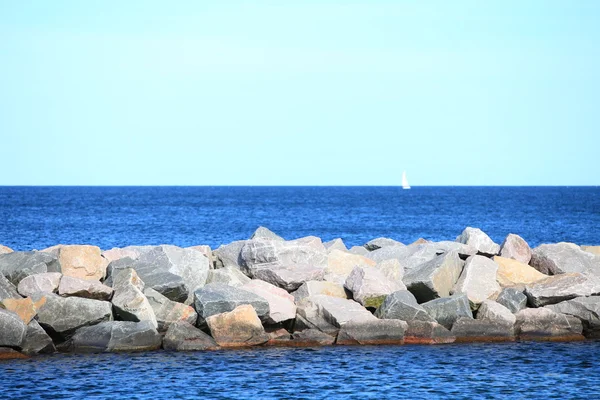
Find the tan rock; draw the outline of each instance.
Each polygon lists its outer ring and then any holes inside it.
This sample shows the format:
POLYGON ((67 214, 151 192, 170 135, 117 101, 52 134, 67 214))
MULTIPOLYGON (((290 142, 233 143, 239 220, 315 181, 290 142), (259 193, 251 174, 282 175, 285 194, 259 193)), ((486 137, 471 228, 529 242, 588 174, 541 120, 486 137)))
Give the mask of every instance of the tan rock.
POLYGON ((498 265, 497 278, 498 283, 503 287, 508 287, 528 284, 547 278, 548 275, 543 274, 530 266, 513 259, 497 256, 493 257, 494 262, 498 265))
POLYGON ((62 276, 58 289, 58 293, 63 296, 74 296, 99 300, 103 300, 107 301, 112 297, 113 289, 103 284, 98 281, 81 279, 70 276, 62 276))
POLYGON ((356 266, 367 267, 373 267, 378 263, 364 256, 349 253, 339 250, 333 250, 328 254, 327 261, 327 266, 325 270, 324 280, 344 285, 347 278, 356 266))
POLYGON ((223 347, 243 347, 257 345, 265 343, 269 340, 269 335, 265 331, 257 314, 253 307, 248 304, 237 306, 233 311, 210 316, 206 320, 212 336, 219 345, 223 347))
MULTIPOLYGON (((584 251, 591 253, 595 255, 600 256, 600 246, 588 246, 582 245, 581 248, 584 251)), ((0 252, 1 254, 1 250, 0 248, 0 252)))
POLYGON ((60 247, 58 255, 63 275, 70 276, 77 278, 89 280, 99 280, 105 277, 108 264, 108 260, 101 256, 101 252, 100 247, 88 245, 67 245, 60 247))
POLYGON ((14 251, 10 248, 6 246, 2 245, 0 245, 0 254, 5 254, 13 252, 14 251))
POLYGON ((307 297, 314 295, 325 295, 347 299, 347 294, 345 290, 343 285, 336 283, 324 281, 307 281, 295 291, 291 293, 294 297, 295 301, 298 302, 307 297))
POLYGON ((3 299, 0 303, 6 310, 11 311, 17 314, 24 324, 28 324, 34 318, 37 313, 37 310, 34 303, 30 297, 18 299, 12 298, 3 299))

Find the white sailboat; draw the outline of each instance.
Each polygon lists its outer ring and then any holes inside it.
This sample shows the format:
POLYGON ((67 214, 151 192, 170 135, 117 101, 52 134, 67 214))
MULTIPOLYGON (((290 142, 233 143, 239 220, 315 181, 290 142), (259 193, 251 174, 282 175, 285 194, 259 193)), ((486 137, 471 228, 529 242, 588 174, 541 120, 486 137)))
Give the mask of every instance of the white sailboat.
POLYGON ((406 171, 403 171, 402 176, 402 188, 405 189, 409 189, 411 188, 408 182, 406 175, 406 171))

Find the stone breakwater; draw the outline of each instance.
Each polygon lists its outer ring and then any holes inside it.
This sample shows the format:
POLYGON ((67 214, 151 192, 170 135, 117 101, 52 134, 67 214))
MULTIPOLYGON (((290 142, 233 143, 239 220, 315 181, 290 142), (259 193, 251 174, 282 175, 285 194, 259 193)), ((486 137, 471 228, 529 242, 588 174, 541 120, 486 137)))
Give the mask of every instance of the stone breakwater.
POLYGON ((324 243, 316 236, 287 241, 262 226, 247 240, 236 241, 213 250, 207 246, 181 248, 174 246, 132 246, 101 251, 98 247, 87 245, 59 245, 39 251, 17 252, 0 245, 0 359, 25 357, 56 352, 100 352, 164 350, 186 351, 255 346, 311 346, 332 345, 479 342, 527 340, 569 341, 600 337, 600 247, 566 243, 544 244, 532 249, 519 235, 509 234, 501 245, 495 243, 481 230, 468 227, 453 241, 432 242, 422 239, 407 245, 388 238, 377 238, 348 250, 340 238, 324 243))

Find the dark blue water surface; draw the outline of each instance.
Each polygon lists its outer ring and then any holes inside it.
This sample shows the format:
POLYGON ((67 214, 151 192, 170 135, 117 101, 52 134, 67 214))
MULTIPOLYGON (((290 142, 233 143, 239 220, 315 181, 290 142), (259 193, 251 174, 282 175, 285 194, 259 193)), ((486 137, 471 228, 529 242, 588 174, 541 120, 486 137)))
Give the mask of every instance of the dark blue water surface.
POLYGON ((533 246, 545 242, 569 241, 581 244, 600 244, 600 187, 416 187, 408 191, 397 187, 0 187, 0 243, 19 250, 40 249, 56 244, 84 243, 97 245, 104 249, 133 244, 156 244, 167 243, 182 246, 208 244, 213 247, 236 240, 248 238, 259 225, 266 226, 288 239, 314 234, 326 240, 341 236, 348 245, 358 245, 378 236, 388 236, 409 244, 420 237, 432 240, 454 240, 466 226, 480 227, 499 243, 509 233, 518 233, 533 246))
POLYGON ((173 398, 184 399, 202 398, 219 399, 244 398, 277 399, 297 398, 358 399, 403 398, 416 399, 459 398, 469 399, 522 398, 551 399, 600 399, 600 341, 576 343, 542 343, 476 344, 429 346, 334 347, 295 349, 262 349, 185 353, 157 352, 137 354, 57 355, 33 360, 0 362, 1 389, 0 398, 12 399, 113 398, 162 399, 173 398))

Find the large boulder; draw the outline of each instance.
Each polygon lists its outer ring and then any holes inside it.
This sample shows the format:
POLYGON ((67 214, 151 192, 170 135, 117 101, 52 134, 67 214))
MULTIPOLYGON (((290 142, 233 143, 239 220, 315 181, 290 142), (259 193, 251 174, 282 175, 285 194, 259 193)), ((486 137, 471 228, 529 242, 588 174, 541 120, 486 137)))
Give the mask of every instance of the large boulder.
POLYGON ((3 254, 12 253, 13 251, 12 249, 6 246, 2 245, 0 245, 0 255, 3 254))
POLYGON ((579 273, 593 276, 600 277, 600 257, 585 251, 575 244, 571 243, 562 242, 554 244, 543 244, 537 247, 533 250, 530 265, 542 273, 549 275, 554 275, 568 273, 579 273))
POLYGON ((163 339, 163 347, 166 350, 183 351, 217 350, 218 346, 213 338, 191 324, 185 321, 177 321, 170 325, 163 339))
POLYGON ((399 344, 404 344, 404 335, 408 326, 405 321, 395 320, 382 320, 376 319, 371 321, 357 322, 349 322, 341 327, 336 340, 336 344, 343 345, 355 345, 353 344, 368 345, 399 344))
POLYGON ((21 298, 21 295, 17 291, 17 289, 4 275, 0 274, 0 301, 9 298, 21 298))
POLYGON ((144 282, 146 286, 154 289, 170 299, 190 305, 193 301, 193 292, 202 287, 206 282, 210 268, 208 258, 198 251, 191 249, 185 249, 169 245, 163 245, 155 247, 140 254, 137 261, 127 257, 113 262, 109 265, 110 275, 115 275, 115 270, 133 268, 144 282))
POLYGON ((18 315, 25 324, 28 324, 35 316, 37 312, 36 306, 30 297, 25 298, 17 298, 19 299, 10 298, 0 301, 0 307, 13 312, 18 315))
POLYGON ((523 292, 523 290, 511 287, 507 287, 501 291, 496 300, 496 302, 502 305, 508 309, 514 314, 526 308, 527 304, 527 296, 523 292))
POLYGON ((338 283, 343 285, 355 267, 374 267, 377 263, 369 258, 359 255, 353 254, 338 250, 334 250, 329 253, 326 267, 324 273, 324 280, 331 282, 338 283))
POLYGON ((473 318, 469 303, 469 300, 466 294, 456 294, 451 296, 432 300, 421 305, 436 321, 448 329, 451 329, 454 322, 462 317, 473 318))
POLYGON ((372 251, 382 248, 386 247, 395 246, 405 246, 404 244, 398 241, 394 240, 390 238, 382 237, 378 237, 380 238, 373 239, 366 243, 364 246, 367 250, 372 251))
POLYGON ((466 244, 472 246, 477 249, 478 253, 489 255, 497 255, 500 251, 500 246, 494 242, 490 237, 478 228, 468 227, 463 230, 463 232, 456 238, 456 242, 466 244))
POLYGON ((256 279, 260 279, 290 291, 295 290, 305 282, 311 280, 322 280, 327 261, 327 253, 319 238, 313 237, 309 237, 288 241, 278 241, 266 239, 257 239, 248 241, 243 247, 240 257, 245 270, 246 274, 256 279))
POLYGON ((151 307, 155 315, 158 326, 158 331, 163 332, 167 331, 170 325, 177 322, 182 321, 192 324, 196 323, 198 315, 192 306, 190 306, 170 300, 158 292, 151 288, 144 288, 143 293, 151 307))
POLYGON ((347 251, 351 254, 353 254, 363 256, 369 256, 370 254, 369 250, 362 246, 353 246, 347 251))
POLYGON ((286 241, 282 237, 276 234, 267 228, 260 225, 251 236, 250 239, 266 239, 278 241, 286 241))
POLYGON ((83 279, 65 275, 60 279, 60 282, 58 288, 58 293, 63 296, 73 296, 108 301, 112 296, 114 289, 99 282, 99 281, 83 279))
POLYGON ((379 269, 371 267, 363 267, 357 266, 352 271, 347 278, 344 285, 353 295, 353 299, 365 307, 374 308, 378 308, 387 296, 396 291, 407 289, 402 282, 389 280, 379 269))
POLYGON ((418 304, 416 299, 410 291, 406 290, 399 290, 387 296, 381 305, 376 311, 375 315, 379 318, 384 319, 394 319, 406 321, 419 320, 433 322, 435 321, 427 312, 423 307, 418 304))
POLYGON ((243 347, 263 344, 267 342, 269 338, 264 329, 254 307, 248 304, 244 304, 238 306, 231 311, 209 316, 206 320, 207 324, 212 336, 218 345, 222 347, 243 347))
POLYGON ((581 321, 575 317, 557 313, 547 308, 528 308, 516 313, 516 319, 515 330, 520 340, 539 340, 560 341, 581 340, 584 338, 582 334, 583 327, 581 321))
POLYGON ((343 285, 332 282, 324 281, 307 281, 300 286, 297 290, 291 293, 296 301, 294 302, 298 302, 307 297, 315 295, 325 295, 347 299, 347 295, 343 285))
POLYGON ((42 252, 13 252, 5 254, 0 254, 0 274, 4 275, 11 283, 17 286, 21 280, 29 276, 42 273, 51 272, 60 272, 60 266, 56 256, 42 252))
POLYGON ((528 244, 524 239, 519 236, 515 234, 509 234, 505 239, 500 247, 500 256, 506 258, 513 259, 521 263, 529 264, 532 254, 531 250, 528 244))
POLYGON ((387 280, 405 286, 403 280, 405 274, 405 270, 403 265, 399 261, 395 259, 380 261, 375 267, 377 269, 384 275, 387 280))
POLYGON ((136 322, 149 321, 154 328, 158 327, 157 320, 153 309, 143 292, 145 287, 144 283, 139 277, 134 269, 129 268, 127 269, 119 270, 114 278, 113 286, 114 292, 112 303, 116 313, 122 320, 136 322))
POLYGON ((0 347, 4 346, 7 347, 21 347, 25 339, 27 330, 27 326, 16 313, 0 308, 0 347))
POLYGON ((337 238, 330 241, 322 243, 326 249, 328 253, 334 250, 338 250, 346 252, 348 252, 348 250, 346 246, 341 238, 337 238))
POLYGON ((511 311, 511 310, 499 303, 491 300, 484 300, 481 304, 477 312, 476 319, 488 321, 502 325, 507 325, 512 327, 515 323, 516 319, 515 315, 511 311))
POLYGON ((317 329, 308 329, 298 332, 294 332, 290 340, 281 342, 279 345, 290 347, 312 347, 333 345, 336 339, 336 337, 325 333, 317 329))
POLYGON ((566 301, 555 304, 544 306, 547 308, 555 312, 576 317, 582 322, 585 336, 591 338, 600 338, 600 296, 592 296, 590 297, 579 297, 566 301))
POLYGON ((501 287, 505 287, 526 285, 546 278, 549 276, 541 273, 532 267, 528 265, 513 259, 498 256, 494 256, 493 261, 498 265, 497 280, 501 287))
POLYGON ((285 290, 264 281, 256 279, 254 279, 242 286, 243 289, 259 296, 268 301, 269 307, 268 317, 265 319, 265 323, 270 324, 274 324, 296 318, 296 307, 294 297, 285 290))
POLYGON ((17 290, 23 296, 30 296, 36 293, 55 293, 58 289, 62 275, 61 273, 55 272, 50 272, 48 273, 42 273, 26 277, 19 282, 17 290))
POLYGON ((436 322, 430 322, 418 320, 407 321, 408 327, 404 339, 405 344, 445 344, 454 342, 455 338, 449 330, 436 322))
POLYGON ((498 265, 487 257, 477 255, 467 258, 464 268, 453 290, 453 293, 462 293, 466 294, 473 309, 477 308, 480 303, 493 296, 499 294, 501 288, 496 280, 498 265))
POLYGON ((100 323, 96 325, 84 327, 78 330, 73 336, 69 343, 68 350, 75 352, 119 352, 146 351, 159 349, 163 340, 150 321, 137 322, 127 321, 110 321, 100 323))
POLYGON ((474 319, 462 317, 455 322, 452 327, 451 332, 456 338, 456 342, 498 342, 515 341, 514 324, 506 324, 484 319, 474 319))
MULTIPOLYGON (((402 244, 387 246, 371 251, 370 252, 363 247, 364 250, 366 250, 365 254, 361 254, 376 262, 376 263, 387 260, 394 259, 401 261, 408 257, 408 256, 414 252, 414 247, 410 246, 406 246, 402 244)), ((350 250, 352 253, 352 248, 350 250)))
POLYGON ((61 245, 56 247, 54 251, 49 252, 57 254, 60 265, 62 274, 66 276, 70 276, 81 279, 98 281, 106 277, 106 271, 109 261, 102 256, 100 248, 96 246, 86 245, 61 245))
POLYGON ((56 341, 63 341, 70 337, 76 330, 82 327, 96 324, 113 319, 112 308, 112 304, 108 302, 90 299, 75 297, 63 297, 53 294, 46 294, 38 293, 32 296, 32 300, 37 304, 37 318, 39 323, 50 335, 56 341))
MULTIPOLYGON (((334 333, 342 326, 349 322, 367 322, 377 319, 372 314, 358 303, 352 300, 345 299, 324 295, 315 295, 304 298, 297 305, 297 309, 298 315, 304 323, 298 330, 302 330, 305 328, 318 329, 326 333, 334 333)), ((295 323, 298 325, 298 318, 295 323)))
POLYGON ((204 255, 208 259, 209 263, 209 268, 212 270, 215 266, 215 258, 213 254, 213 252, 210 246, 206 245, 195 245, 197 246, 193 246, 187 247, 187 249, 194 250, 199 252, 204 255))
POLYGON ((580 246, 582 250, 597 256, 600 256, 600 246, 591 246, 583 245, 581 246, 580 246))
POLYGON ((198 319, 197 323, 198 327, 203 327, 207 318, 213 315, 220 314, 231 311, 241 305, 249 305, 253 307, 259 317, 265 320, 269 317, 269 304, 266 299, 244 289, 222 284, 215 283, 206 285, 195 292, 195 299, 194 303, 196 311, 198 314, 198 319))
POLYGON ((51 338, 39 324, 36 320, 31 320, 27 326, 27 330, 25 339, 22 345, 22 352, 29 355, 40 354, 49 354, 57 351, 51 338))
POLYGON ((213 255, 215 259, 215 266, 217 269, 225 267, 232 267, 240 269, 242 265, 241 256, 240 258, 242 249, 249 240, 240 240, 221 246, 213 251, 213 255))
POLYGON ((591 296, 600 294, 600 282, 598 279, 577 273, 567 273, 549 277, 526 286, 525 293, 528 298, 529 304, 535 307, 541 307, 549 304, 553 304, 579 297, 591 296))
POLYGON ((404 282, 408 288, 415 296, 419 302, 426 302, 436 298, 449 296, 452 289, 456 283, 463 269, 464 263, 460 258, 456 250, 437 256, 433 259, 418 266, 409 271, 404 277, 404 282))
POLYGON ((140 255, 144 253, 152 250, 155 246, 128 246, 123 248, 111 248, 113 249, 103 251, 101 254, 109 263, 118 260, 125 258, 129 258, 133 260, 139 259, 140 255))
POLYGON ((240 268, 229 266, 218 269, 214 269, 209 271, 206 283, 220 283, 225 284, 231 286, 240 287, 249 282, 251 279, 241 272, 240 268))

